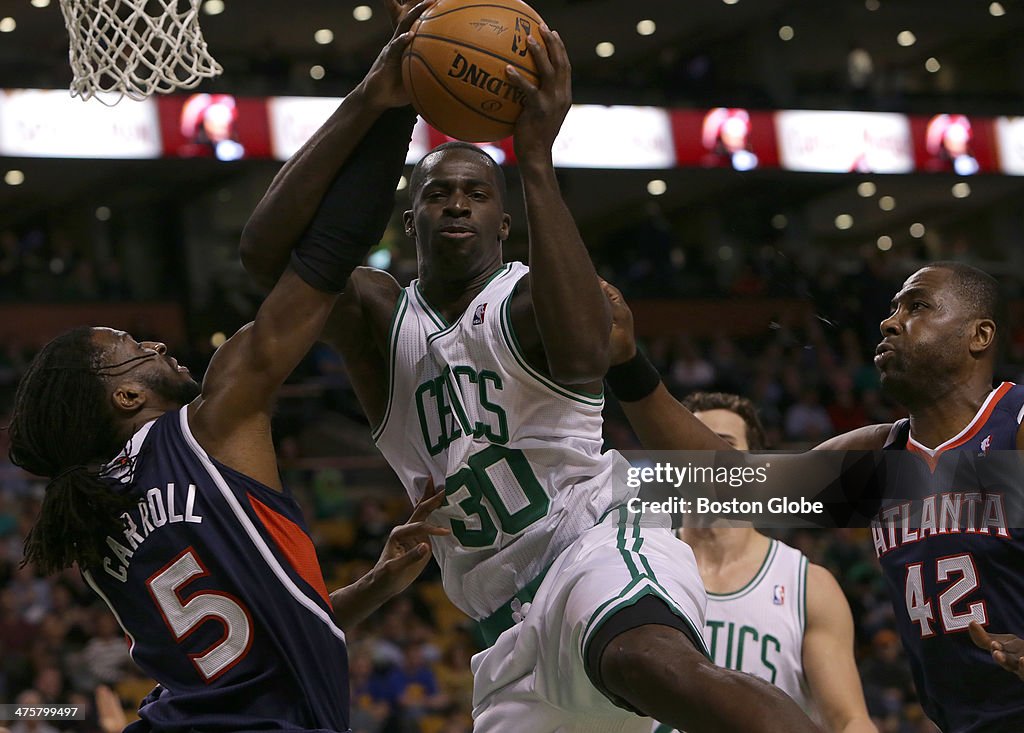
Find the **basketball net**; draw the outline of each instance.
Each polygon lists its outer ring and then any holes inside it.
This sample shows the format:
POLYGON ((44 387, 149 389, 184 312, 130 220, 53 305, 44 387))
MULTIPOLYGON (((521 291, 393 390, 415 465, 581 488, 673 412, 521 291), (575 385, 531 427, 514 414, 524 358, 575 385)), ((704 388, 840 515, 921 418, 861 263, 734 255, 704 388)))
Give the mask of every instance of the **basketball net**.
POLYGON ((220 75, 222 68, 209 53, 198 22, 199 0, 59 0, 70 39, 69 61, 73 72, 71 95, 87 100, 95 95, 103 104, 114 105, 126 96, 134 100, 141 100, 154 94, 196 87, 203 79, 220 75), (114 96, 99 92, 114 92, 114 96))

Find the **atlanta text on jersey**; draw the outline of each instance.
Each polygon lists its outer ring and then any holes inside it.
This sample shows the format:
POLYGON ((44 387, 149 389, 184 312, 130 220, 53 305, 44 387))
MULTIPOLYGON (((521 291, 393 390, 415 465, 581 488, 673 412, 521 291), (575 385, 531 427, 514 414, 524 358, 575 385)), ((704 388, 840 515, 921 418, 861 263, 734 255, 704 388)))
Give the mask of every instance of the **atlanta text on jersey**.
POLYGON ((966 533, 988 535, 1010 540, 1003 495, 998 493, 962 492, 947 492, 938 495, 894 505, 881 510, 878 515, 870 524, 876 555, 880 557, 897 547, 926 539, 930 536, 966 533))

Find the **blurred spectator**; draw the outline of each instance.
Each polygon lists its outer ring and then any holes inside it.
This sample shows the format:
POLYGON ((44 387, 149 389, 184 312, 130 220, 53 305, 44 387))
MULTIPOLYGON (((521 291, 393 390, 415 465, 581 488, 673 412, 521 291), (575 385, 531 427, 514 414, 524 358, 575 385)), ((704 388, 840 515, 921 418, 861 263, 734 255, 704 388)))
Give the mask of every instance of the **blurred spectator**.
MULTIPOLYGON (((13 723, 10 728, 10 733, 60 733, 58 729, 48 722, 38 719, 24 718, 13 723)), ((16 705, 31 706, 40 706, 48 702, 37 690, 29 689, 19 694, 15 701, 16 705)))
POLYGON ((423 644, 413 642, 405 645, 400 662, 378 676, 372 685, 374 698, 386 702, 404 718, 416 719, 427 713, 438 712, 447 705, 447 697, 440 690, 435 675, 427 663, 423 653, 423 644))
POLYGON ((804 442, 819 442, 833 434, 833 426, 827 411, 822 407, 817 389, 809 387, 802 390, 799 401, 788 409, 785 416, 785 431, 786 437, 792 440, 804 442))
POLYGON ((31 624, 38 624, 51 606, 50 591, 50 586, 47 580, 37 576, 33 565, 24 565, 17 568, 7 589, 9 593, 15 614, 31 624))
POLYGON ((361 502, 358 512, 356 534, 353 549, 353 556, 358 559, 374 562, 378 559, 393 525, 381 502, 375 498, 366 498, 361 502))
POLYGON ((113 685, 123 676, 131 661, 125 640, 113 616, 105 609, 97 609, 94 615, 93 637, 85 646, 83 656, 93 679, 91 687, 100 684, 113 685))
POLYGON ((353 733, 380 733, 392 710, 388 702, 375 696, 371 686, 373 679, 373 660, 367 649, 361 645, 349 646, 349 667, 351 698, 351 712, 350 725, 353 733))

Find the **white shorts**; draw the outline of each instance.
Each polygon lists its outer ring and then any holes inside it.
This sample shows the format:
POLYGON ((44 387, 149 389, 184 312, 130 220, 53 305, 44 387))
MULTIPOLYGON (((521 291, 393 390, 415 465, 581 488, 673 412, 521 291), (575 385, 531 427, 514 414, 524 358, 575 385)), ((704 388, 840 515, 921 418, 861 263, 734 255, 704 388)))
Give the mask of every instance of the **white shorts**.
POLYGON ((584 666, 585 648, 597 629, 614 614, 651 593, 660 598, 693 629, 693 638, 702 639, 707 598, 691 548, 672 534, 660 516, 644 519, 620 506, 560 553, 545 575, 531 603, 520 606, 513 600, 520 621, 502 633, 490 648, 475 655, 472 660, 474 679, 474 733, 650 733, 653 722, 615 705, 591 683, 584 666))

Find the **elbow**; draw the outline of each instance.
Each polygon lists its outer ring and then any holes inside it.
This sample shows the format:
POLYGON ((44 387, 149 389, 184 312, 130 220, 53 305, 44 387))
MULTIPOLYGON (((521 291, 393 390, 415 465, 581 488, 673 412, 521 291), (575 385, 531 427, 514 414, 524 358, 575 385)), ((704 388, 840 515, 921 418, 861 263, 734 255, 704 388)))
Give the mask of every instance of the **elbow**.
POLYGON ((239 245, 239 254, 243 267, 252 274, 256 274, 259 267, 259 259, 258 255, 260 248, 258 244, 258 237, 250 222, 247 223, 242 232, 239 245))
POLYGON ((239 245, 239 255, 241 263, 246 272, 261 286, 268 289, 272 288, 276 282, 275 274, 270 272, 270 267, 266 257, 262 252, 265 248, 261 244, 258 234, 252 229, 251 224, 247 224, 242 233, 239 245))

